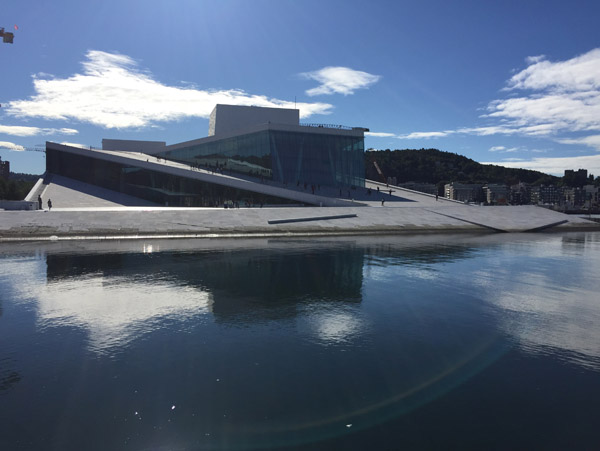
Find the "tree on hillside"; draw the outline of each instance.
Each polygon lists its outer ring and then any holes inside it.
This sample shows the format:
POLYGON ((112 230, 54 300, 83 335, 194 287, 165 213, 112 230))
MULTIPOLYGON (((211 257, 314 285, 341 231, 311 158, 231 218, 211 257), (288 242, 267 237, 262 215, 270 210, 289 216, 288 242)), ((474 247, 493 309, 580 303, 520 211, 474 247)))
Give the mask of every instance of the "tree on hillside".
POLYGON ((7 180, 0 177, 0 199, 5 200, 23 200, 32 188, 35 182, 26 181, 20 180, 7 180))
POLYGON ((379 180, 380 178, 373 162, 377 162, 385 177, 396 177, 398 183, 419 182, 439 184, 443 181, 453 181, 467 183, 503 183, 511 185, 520 182, 535 184, 541 179, 545 181, 549 178, 556 182, 558 178, 536 171, 508 168, 496 165, 483 165, 471 159, 454 153, 441 151, 436 149, 408 149, 391 151, 387 149, 383 151, 365 151, 366 178, 379 180))

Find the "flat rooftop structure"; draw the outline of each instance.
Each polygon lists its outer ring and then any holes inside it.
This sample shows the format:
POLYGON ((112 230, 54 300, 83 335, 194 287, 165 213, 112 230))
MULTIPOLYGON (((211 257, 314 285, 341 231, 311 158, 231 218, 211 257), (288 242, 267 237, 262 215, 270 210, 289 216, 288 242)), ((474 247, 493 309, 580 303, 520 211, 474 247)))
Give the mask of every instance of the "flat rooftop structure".
POLYGON ((286 124, 264 122, 255 124, 248 125, 243 128, 224 132, 218 136, 214 135, 165 146, 164 152, 167 152, 192 146, 201 145, 206 143, 217 142, 223 139, 265 131, 277 131, 303 133, 310 134, 329 135, 355 137, 364 139, 364 134, 368 129, 360 127, 349 127, 340 125, 324 124, 286 124))
POLYGON ((295 109, 273 108, 247 106, 225 105, 218 104, 213 110, 210 116, 208 136, 166 146, 164 151, 168 152, 192 146, 196 146, 242 135, 246 135, 268 130, 326 135, 348 136, 364 138, 364 133, 369 129, 362 127, 351 127, 339 125, 311 123, 301 124, 299 118, 299 110, 295 109))
POLYGON ((202 167, 214 167, 286 184, 299 183, 320 186, 343 187, 364 187, 365 164, 364 159, 364 134, 367 128, 324 124, 303 124, 299 122, 300 112, 296 109, 272 108, 225 105, 217 105, 211 114, 209 129, 209 136, 166 146, 164 152, 157 154, 168 159, 202 167))
POLYGON ((272 123, 291 125, 299 125, 300 111, 296 109, 231 105, 217 104, 210 115, 208 136, 218 136, 230 134, 259 124, 272 123))

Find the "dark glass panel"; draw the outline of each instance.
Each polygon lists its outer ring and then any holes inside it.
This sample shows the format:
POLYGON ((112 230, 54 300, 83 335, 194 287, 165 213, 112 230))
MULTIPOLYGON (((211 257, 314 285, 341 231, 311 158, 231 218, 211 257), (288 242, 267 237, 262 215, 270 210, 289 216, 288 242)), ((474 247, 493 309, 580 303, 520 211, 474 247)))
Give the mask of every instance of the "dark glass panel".
POLYGON ((47 149, 47 171, 56 174, 154 202, 161 205, 193 207, 216 207, 235 202, 242 206, 257 206, 267 204, 279 205, 297 203, 290 200, 183 177, 123 165, 74 154, 69 154, 53 149, 47 149))
POLYGON ((326 186, 364 186, 364 164, 363 139, 359 137, 319 134, 277 131, 271 131, 271 148, 276 160, 274 179, 281 182, 316 184, 326 186))
POLYGON ((168 159, 192 165, 196 167, 244 174, 271 179, 273 175, 267 130, 262 132, 254 133, 200 144, 167 152, 161 155, 168 159))

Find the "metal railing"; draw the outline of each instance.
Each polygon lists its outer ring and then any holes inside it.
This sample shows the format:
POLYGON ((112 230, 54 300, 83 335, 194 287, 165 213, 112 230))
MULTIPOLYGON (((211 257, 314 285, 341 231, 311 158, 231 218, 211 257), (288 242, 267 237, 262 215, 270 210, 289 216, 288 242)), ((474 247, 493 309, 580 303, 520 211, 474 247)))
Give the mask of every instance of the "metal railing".
POLYGON ((331 124, 306 123, 302 123, 299 125, 307 127, 325 128, 332 129, 347 130, 351 130, 354 128, 348 126, 331 124))

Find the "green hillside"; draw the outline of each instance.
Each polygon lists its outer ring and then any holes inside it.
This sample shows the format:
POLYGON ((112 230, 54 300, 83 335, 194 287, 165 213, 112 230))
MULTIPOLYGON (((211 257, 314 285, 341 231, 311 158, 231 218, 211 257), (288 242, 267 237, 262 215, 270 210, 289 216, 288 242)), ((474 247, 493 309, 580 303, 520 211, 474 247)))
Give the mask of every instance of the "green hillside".
POLYGON ((435 149, 406 149, 393 151, 387 150, 381 151, 369 150, 365 152, 365 159, 366 175, 368 179, 381 180, 381 176, 377 172, 374 162, 378 164, 385 177, 396 177, 398 184, 411 181, 439 184, 452 182, 473 183, 496 183, 515 184, 519 182, 523 182, 536 185, 541 184, 557 183, 561 178, 531 170, 507 168, 495 165, 484 165, 466 157, 454 153, 446 152, 435 149))
POLYGON ((5 200, 23 200, 32 188, 34 186, 35 182, 26 181, 22 180, 7 180, 0 177, 0 199, 5 200))

